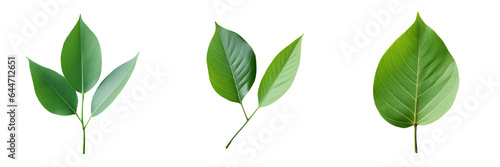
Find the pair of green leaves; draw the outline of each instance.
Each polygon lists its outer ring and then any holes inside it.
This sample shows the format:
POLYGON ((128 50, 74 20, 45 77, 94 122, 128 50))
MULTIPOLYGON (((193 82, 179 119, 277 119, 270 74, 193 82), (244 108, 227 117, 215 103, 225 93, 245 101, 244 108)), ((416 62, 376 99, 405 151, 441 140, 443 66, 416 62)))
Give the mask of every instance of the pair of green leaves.
MULTIPOLYGON (((256 59, 255 54, 249 44, 238 34, 222 27, 216 23, 216 30, 208 48, 207 59, 208 72, 211 84, 214 89, 219 95, 232 102, 239 103, 243 107, 242 103, 243 99, 252 87, 256 77, 256 59)), ((257 108, 267 106, 273 103, 286 93, 286 91, 290 88, 295 77, 299 66, 300 60, 302 35, 280 52, 274 59, 266 71, 261 81, 258 92, 258 100, 259 104, 257 108)), ((255 113, 248 117, 244 109, 243 110, 248 122, 255 113)))
MULTIPOLYGON (((63 46, 61 57, 61 65, 64 76, 48 68, 42 66, 29 59, 29 64, 36 96, 44 108, 53 114, 62 115, 70 115, 77 114, 78 98, 76 92, 82 93, 82 104, 83 102, 84 94, 93 88, 97 83, 101 74, 102 61, 100 44, 96 36, 89 28, 80 17, 78 21, 66 39, 63 46)), ((138 55, 115 69, 103 80, 97 88, 92 99, 91 108, 91 117, 95 117, 104 111, 115 99, 124 87, 131 75, 135 67, 138 55)), ((84 130, 87 124, 84 125, 83 118, 83 107, 82 110, 82 115, 78 117, 81 122, 84 130)))
POLYGON ((416 20, 411 27, 398 38, 390 47, 382 57, 376 71, 373 89, 374 101, 379 112, 386 121, 395 126, 403 128, 414 126, 415 130, 415 152, 418 152, 416 135, 417 125, 427 125, 437 120, 445 114, 451 107, 458 91, 459 79, 457 65, 440 37, 429 27, 424 23, 418 13, 416 20))
MULTIPOLYGON (((243 99, 249 91, 255 81, 256 75, 256 60, 254 52, 250 46, 241 36, 234 32, 226 29, 216 24, 216 30, 209 47, 207 57, 207 62, 210 81, 215 91, 221 96, 232 102, 242 103, 243 99)), ((296 75, 300 61, 300 57, 302 36, 301 36, 280 52, 272 62, 266 71, 261 81, 258 93, 258 97, 259 107, 267 106, 273 103, 283 96, 290 87, 296 75)))

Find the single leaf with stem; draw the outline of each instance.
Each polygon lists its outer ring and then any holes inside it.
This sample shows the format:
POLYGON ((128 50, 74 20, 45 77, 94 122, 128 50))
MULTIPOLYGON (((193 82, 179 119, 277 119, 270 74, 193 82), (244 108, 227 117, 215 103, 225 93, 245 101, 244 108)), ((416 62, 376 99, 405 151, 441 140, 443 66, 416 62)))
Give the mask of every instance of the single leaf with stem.
POLYGON ((237 132, 231 139, 227 145, 226 149, 228 148, 234 139, 239 133, 247 124, 257 111, 260 107, 264 107, 269 105, 277 101, 280 97, 284 95, 291 86, 298 70, 299 65, 300 61, 301 47, 302 36, 301 36, 281 51, 274 59, 271 63, 266 71, 260 84, 258 94, 259 104, 257 108, 237 132))
POLYGON ((207 65, 211 84, 215 91, 221 96, 230 101, 239 103, 242 108, 246 119, 249 120, 243 106, 242 101, 243 99, 251 88, 255 80, 256 74, 256 60, 254 52, 248 43, 238 34, 215 23, 216 25, 216 30, 208 48, 207 57, 207 65))
POLYGON ((437 120, 445 114, 451 107, 458 91, 459 79, 458 71, 456 63, 441 39, 432 29, 425 24, 417 12, 417 17, 413 25, 394 42, 382 57, 377 68, 374 81, 373 94, 376 107, 383 118, 392 125, 403 128, 414 126, 415 153, 418 153, 417 142, 417 126, 429 124, 437 120))

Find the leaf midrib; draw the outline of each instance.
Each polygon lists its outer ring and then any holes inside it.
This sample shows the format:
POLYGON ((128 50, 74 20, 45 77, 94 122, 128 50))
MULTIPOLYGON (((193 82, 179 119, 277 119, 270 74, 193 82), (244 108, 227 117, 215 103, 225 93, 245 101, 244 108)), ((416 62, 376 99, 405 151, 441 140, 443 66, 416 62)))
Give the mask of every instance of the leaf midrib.
POLYGON ((419 27, 419 23, 418 21, 416 25, 417 29, 417 62, 416 79, 415 85, 416 87, 415 95, 414 118, 414 123, 413 121, 414 126, 417 126, 418 124, 417 116, 418 112, 417 110, 418 108, 418 100, 419 92, 418 94, 419 86, 419 79, 420 67, 419 69, 420 61, 420 39, 419 32, 420 34, 419 27))
MULTIPOLYGON (((79 40, 80 48, 81 70, 81 80, 82 94, 86 93, 85 92, 84 85, 84 74, 83 69, 84 69, 83 65, 84 67, 83 58, 83 52, 82 35, 82 27, 84 23, 80 18, 80 25, 79 29, 80 28, 79 32, 80 36, 79 40)), ((83 108, 83 103, 82 106, 83 108)))
POLYGON ((54 92, 56 92, 56 93, 65 103, 73 112, 75 114, 76 114, 76 110, 72 108, 66 100, 66 99, 62 97, 52 84, 51 84, 47 78, 41 71, 38 66, 37 68, 36 66, 36 70, 41 74, 43 79, 47 82, 54 92))
POLYGON ((235 86, 238 98, 240 105, 242 102, 242 101, 239 90, 238 85, 236 81, 235 75, 234 72, 229 56, 225 47, 222 40, 221 34, 219 31, 219 36, 220 42, 224 50, 224 52, 226 56, 231 72, 232 76, 235 86))
MULTIPOLYGON (((294 47, 294 48, 291 53, 289 57, 288 55, 287 58, 285 62, 285 65, 283 66, 271 85, 265 95, 261 102, 259 103, 258 108, 262 107, 261 106, 267 98, 267 97, 269 94, 269 93, 274 86, 275 82, 276 84, 277 77, 278 79, 282 72, 282 69, 287 65, 289 58, 290 60, 291 55, 295 52, 296 47, 298 44, 298 42, 297 42, 294 47)), ((272 64, 272 62, 275 60, 271 61, 271 66, 272 64)))
MULTIPOLYGON (((106 101, 109 96, 118 88, 116 87, 110 92, 112 93, 110 93, 105 97, 107 98, 104 98, 103 102, 100 103, 99 106, 97 106, 95 110, 91 112, 91 116, 89 117, 93 117, 96 110, 97 111, 99 109, 104 102, 105 101, 106 101)), ((126 75, 124 75, 120 81, 120 84, 127 75, 131 70, 131 69, 130 67, 127 71, 126 75)), ((134 61, 134 64, 137 60, 136 58, 134 61)), ((113 71, 110 73, 111 74, 113 71)))

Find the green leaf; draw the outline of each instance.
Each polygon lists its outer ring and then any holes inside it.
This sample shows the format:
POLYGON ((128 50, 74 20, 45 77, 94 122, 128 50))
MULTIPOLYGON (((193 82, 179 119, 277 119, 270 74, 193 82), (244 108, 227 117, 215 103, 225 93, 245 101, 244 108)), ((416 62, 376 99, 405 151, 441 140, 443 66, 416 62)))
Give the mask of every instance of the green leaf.
POLYGON ((81 15, 78 21, 66 39, 63 46, 61 57, 61 64, 63 73, 66 79, 73 89, 81 93, 84 93, 90 90, 97 82, 101 73, 101 66, 102 62, 100 45, 96 36, 83 21, 81 15))
POLYGON ((78 102, 78 98, 75 92, 64 78, 63 76, 52 70, 44 67, 28 59, 32 78, 35 91, 37 97, 40 102, 45 109, 54 114, 61 115, 72 115, 76 113, 78 102))
POLYGON ((429 27, 425 24, 417 13, 417 18, 413 25, 394 42, 382 57, 376 71, 373 90, 375 104, 380 114, 386 121, 395 126, 403 128, 414 126, 416 132, 416 126, 429 124, 437 120, 447 112, 451 107, 457 94, 459 82, 458 70, 455 62, 441 38, 429 27))
POLYGON ((258 94, 259 107, 267 106, 277 101, 280 97, 284 95, 291 86, 296 75, 299 65, 300 61, 301 47, 302 36, 301 36, 281 51, 274 59, 266 71, 262 79, 259 87, 258 94))
POLYGON ((124 87, 131 75, 135 67, 139 53, 136 56, 127 62, 121 65, 112 71, 101 83, 98 87, 93 97, 91 107, 91 111, 93 118, 101 113, 111 104, 121 91, 124 87))
POLYGON ((216 30, 208 48, 207 59, 207 63, 210 81, 215 91, 221 96, 230 101, 241 103, 243 99, 254 83, 256 74, 256 60, 254 52, 248 43, 240 36, 236 33, 219 26, 216 22, 216 30))

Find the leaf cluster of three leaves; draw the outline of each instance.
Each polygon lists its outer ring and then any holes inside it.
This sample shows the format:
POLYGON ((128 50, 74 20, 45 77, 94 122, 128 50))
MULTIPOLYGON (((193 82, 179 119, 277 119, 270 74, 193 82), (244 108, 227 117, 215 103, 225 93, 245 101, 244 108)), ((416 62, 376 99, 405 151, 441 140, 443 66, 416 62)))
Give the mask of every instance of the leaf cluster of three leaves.
MULTIPOLYGON (((221 96, 232 102, 236 102, 241 104, 243 99, 252 87, 256 77, 256 61, 255 54, 249 44, 238 34, 222 27, 216 23, 216 31, 210 43, 207 55, 207 63, 210 81, 215 91, 221 96)), ((266 71, 261 81, 258 92, 258 97, 259 107, 267 106, 273 103, 283 96, 290 87, 296 75, 299 66, 301 49, 302 36, 301 36, 280 52, 274 59, 266 71)))
MULTIPOLYGON (((64 76, 48 68, 42 66, 29 59, 29 64, 36 95, 42 106, 50 112, 59 115, 71 115, 76 114, 78 99, 76 92, 83 93, 87 92, 95 86, 99 79, 101 72, 102 62, 100 45, 95 35, 83 21, 80 17, 77 23, 66 39, 63 46, 61 57, 61 65, 64 76)), ((92 116, 97 116, 109 106, 123 88, 130 77, 137 61, 138 55, 113 70, 101 83, 94 94, 91 105, 91 110, 92 116)))

